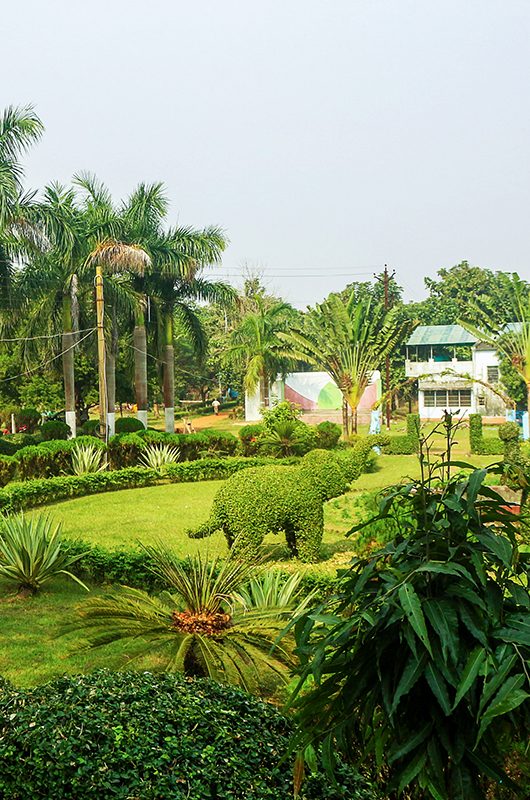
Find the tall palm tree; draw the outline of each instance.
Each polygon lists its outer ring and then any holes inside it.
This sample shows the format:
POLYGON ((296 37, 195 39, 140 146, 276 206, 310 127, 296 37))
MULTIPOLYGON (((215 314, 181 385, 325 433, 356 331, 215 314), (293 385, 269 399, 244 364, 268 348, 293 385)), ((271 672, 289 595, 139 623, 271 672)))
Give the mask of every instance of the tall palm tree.
POLYGON ((81 621, 69 624, 66 630, 79 629, 87 633, 88 647, 97 647, 121 640, 141 640, 146 651, 160 655, 166 670, 204 677, 240 686, 249 691, 259 691, 287 676, 287 669, 293 665, 292 644, 288 637, 277 643, 280 632, 300 608, 297 598, 299 582, 294 578, 274 580, 257 574, 255 566, 232 558, 208 560, 200 557, 190 558, 185 566, 163 546, 144 548, 150 557, 154 572, 169 589, 158 597, 150 596, 145 592, 125 587, 109 595, 90 599, 79 608, 81 621))
POLYGON ((0 305, 5 309, 9 297, 13 270, 13 261, 24 250, 23 237, 24 233, 34 239, 33 226, 28 225, 28 209, 32 203, 32 195, 24 195, 22 186, 23 172, 19 158, 32 145, 39 140, 43 132, 43 124, 31 106, 21 107, 8 106, 0 116, 0 305))
POLYGON ((293 362, 293 358, 286 351, 281 338, 287 331, 294 318, 295 311, 289 304, 282 302, 268 303, 261 297, 254 298, 255 310, 245 315, 240 323, 231 334, 225 356, 225 361, 242 370, 244 376, 243 380, 247 401, 259 391, 260 405, 267 405, 269 397, 269 386, 278 373, 285 374, 293 362))
POLYGON ((174 432, 174 324, 176 316, 184 325, 185 329, 191 332, 197 331, 197 319, 193 317, 189 304, 191 299, 227 299, 229 291, 223 284, 209 285, 198 276, 203 267, 219 262, 226 240, 220 229, 215 227, 198 230, 187 227, 165 229, 164 224, 167 215, 168 203, 163 184, 157 183, 152 185, 140 184, 122 209, 125 235, 141 243, 150 254, 152 261, 151 267, 145 274, 134 279, 134 286, 140 300, 135 316, 133 338, 135 369, 135 389, 138 417, 147 427, 147 366, 148 342, 146 319, 152 315, 157 318, 162 348, 163 386, 166 430, 174 432))
POLYGON ((160 247, 155 269, 151 270, 147 280, 147 290, 155 299, 154 307, 158 325, 161 358, 163 369, 163 395, 165 412, 165 431, 174 432, 174 352, 175 324, 187 335, 197 355, 202 356, 206 348, 205 332, 194 306, 197 301, 213 302, 226 307, 235 301, 237 294, 233 288, 221 282, 211 282, 202 277, 201 272, 205 266, 218 262, 227 241, 218 228, 213 227, 198 231, 183 227, 170 230, 164 240, 165 252, 160 247))
MULTIPOLYGON (((414 326, 412 321, 401 319, 397 309, 385 310, 383 303, 376 303, 371 300, 356 302, 354 293, 346 303, 337 295, 332 295, 305 315, 303 327, 279 335, 291 357, 304 361, 329 373, 341 391, 345 402, 345 409, 350 408, 354 423, 354 430, 357 431, 357 407, 374 371, 382 366, 385 359, 404 339, 414 326)), ((348 433, 348 413, 343 416, 344 434, 348 433)))
POLYGON ((500 324, 495 322, 495 315, 491 313, 491 308, 488 301, 477 301, 471 309, 479 322, 475 323, 467 320, 460 321, 462 325, 482 342, 488 344, 507 360, 524 381, 527 392, 527 408, 530 413, 530 286, 515 273, 510 276, 504 275, 504 283, 506 291, 506 301, 508 305, 509 322, 500 324))

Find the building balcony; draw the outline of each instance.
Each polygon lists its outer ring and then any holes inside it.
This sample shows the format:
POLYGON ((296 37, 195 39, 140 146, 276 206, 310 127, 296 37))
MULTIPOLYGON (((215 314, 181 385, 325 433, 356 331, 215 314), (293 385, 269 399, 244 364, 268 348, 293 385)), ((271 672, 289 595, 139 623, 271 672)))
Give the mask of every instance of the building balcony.
POLYGON ((405 373, 408 378, 428 378, 432 376, 439 376, 446 372, 449 379, 451 374, 460 375, 473 375, 473 361, 460 361, 455 359, 444 361, 435 361, 433 358, 426 361, 416 361, 406 360, 405 365, 405 373))

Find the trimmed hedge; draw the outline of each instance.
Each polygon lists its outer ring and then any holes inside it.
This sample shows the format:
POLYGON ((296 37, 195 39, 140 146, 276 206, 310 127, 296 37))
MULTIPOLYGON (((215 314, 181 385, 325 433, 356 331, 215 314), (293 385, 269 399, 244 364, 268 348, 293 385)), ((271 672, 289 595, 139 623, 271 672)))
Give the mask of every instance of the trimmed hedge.
POLYGON ((316 433, 316 447, 320 449, 332 449, 336 447, 342 434, 342 428, 339 424, 329 421, 323 421, 317 425, 315 429, 316 433))
MULTIPOLYGON (((469 441, 470 451, 472 454, 487 455, 502 455, 504 451, 502 442, 494 438, 485 439, 483 436, 483 427, 482 416, 479 414, 471 414, 469 417, 469 441)), ((500 437, 500 433, 500 425, 499 432, 500 437)))
POLYGON ((177 447, 182 461, 196 460, 203 457, 224 456, 235 456, 238 450, 239 445, 237 437, 227 432, 217 431, 208 431, 192 434, 173 434, 150 430, 146 430, 135 433, 119 434, 111 437, 108 446, 108 455, 111 468, 116 469, 137 465, 143 451, 147 445, 162 443, 177 447))
POLYGON ((138 419, 134 417, 119 417, 115 422, 115 428, 116 434, 129 433, 146 430, 144 424, 138 419))
MULTIPOLYGON (((144 467, 133 467, 78 476, 73 475, 53 477, 46 479, 37 479, 19 483, 13 483, 0 490, 0 512, 14 512, 71 498, 112 491, 149 486, 167 482, 173 483, 209 480, 224 480, 238 471, 253 467, 262 467, 279 464, 277 459, 267 458, 237 458, 203 459, 192 462, 172 464, 166 466, 163 479, 158 471, 144 467)), ((298 459, 285 459, 279 463, 289 464, 296 463, 298 459)))
MULTIPOLYGON (((6 800, 25 798, 48 800, 102 800, 162 800, 207 800, 287 800, 292 797, 292 757, 282 760, 292 736, 292 723, 271 705, 262 702, 239 690, 206 680, 196 680, 174 675, 100 670, 89 675, 64 677, 32 689, 17 689, 4 682, 0 683, 0 796, 6 800)), ((351 767, 338 763, 335 783, 320 772, 311 773, 303 784, 299 800, 375 800, 379 794, 351 767)))
POLYGON ((408 435, 404 435, 400 436, 390 436, 388 443, 384 448, 384 453, 391 455, 411 455, 417 453, 418 447, 418 441, 414 438, 408 435))
POLYGON ((43 441, 60 440, 67 440, 71 433, 70 427, 66 423, 59 420, 50 420, 43 423, 40 427, 40 432, 43 441))
POLYGON ((17 463, 14 456, 0 456, 0 487, 4 486, 14 479, 17 467, 17 463))
POLYGON ((25 480, 50 477, 72 473, 72 452, 76 447, 89 444, 104 450, 105 446, 103 442, 92 437, 83 436, 66 441, 58 440, 48 441, 36 446, 31 446, 23 448, 16 453, 14 457, 17 467, 18 478, 25 480))
POLYGON ((265 430, 265 426, 260 423, 256 423, 243 426, 240 430, 239 433, 243 455, 248 456, 256 455, 260 446, 260 438, 265 430))

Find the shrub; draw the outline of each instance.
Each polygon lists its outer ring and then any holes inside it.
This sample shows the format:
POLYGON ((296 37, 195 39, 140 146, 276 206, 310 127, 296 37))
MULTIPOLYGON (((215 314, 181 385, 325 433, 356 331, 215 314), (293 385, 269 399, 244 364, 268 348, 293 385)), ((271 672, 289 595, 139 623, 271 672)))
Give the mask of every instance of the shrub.
POLYGON ((347 491, 349 484, 343 464, 337 454, 324 450, 315 449, 304 456, 300 462, 299 469, 302 474, 308 477, 312 484, 316 485, 323 500, 325 501, 343 494, 347 491))
POLYGON ((473 454, 482 454, 483 439, 482 418, 481 414, 469 414, 469 438, 470 452, 473 454))
POLYGON ((17 429, 24 428, 30 434, 35 432, 41 421, 41 414, 36 408, 23 408, 15 414, 15 418, 17 429))
POLYGON ((137 465, 146 446, 144 438, 137 433, 120 433, 110 438, 107 447, 107 451, 110 468, 114 470, 130 467, 137 465))
POLYGON ((177 463, 180 458, 180 449, 167 444, 151 444, 146 447, 141 457, 141 462, 146 466, 158 472, 162 472, 167 465, 177 463))
POLYGON ((25 447, 17 451, 15 458, 17 462, 19 478, 28 479, 50 477, 62 474, 72 474, 72 452, 78 448, 87 446, 104 452, 105 444, 91 437, 78 437, 77 439, 68 441, 56 440, 47 441, 37 445, 25 447))
MULTIPOLYGON (((206 437, 207 443, 207 448, 206 452, 208 456, 220 455, 233 456, 238 452, 239 446, 238 438, 229 432, 212 430, 206 429, 199 434, 206 437)), ((191 436, 197 436, 197 434, 191 434, 191 436)), ((186 438, 190 436, 189 433, 186 438)))
POLYGON ((42 441, 42 437, 40 432, 33 434, 19 433, 12 435, 8 435, 0 437, 0 455, 13 455, 23 448, 29 446, 40 444, 42 441))
POLYGON ((99 437, 100 423, 99 419, 88 419, 83 425, 80 430, 84 436, 88 436, 99 437))
POLYGON ((49 420, 42 424, 40 429, 43 441, 58 440, 67 440, 71 434, 70 428, 66 423, 59 420, 49 420))
POLYGON ((516 422, 507 422, 499 426, 499 437, 503 443, 504 449, 504 462, 507 467, 518 467, 521 463, 520 431, 519 426, 516 422))
POLYGON ((392 455, 411 455, 416 453, 418 448, 418 443, 416 439, 407 435, 400 436, 390 436, 388 443, 384 448, 384 453, 392 455))
POLYGON ((527 630, 530 601, 527 588, 530 577, 529 564, 518 548, 515 518, 503 506, 504 500, 484 484, 486 469, 460 473, 445 481, 431 466, 426 479, 394 487, 381 501, 379 519, 385 522, 390 514, 399 525, 399 534, 382 550, 365 559, 356 559, 344 574, 337 593, 328 603, 308 611, 296 624, 299 650, 307 660, 301 669, 301 680, 306 688, 312 675, 316 683, 300 700, 299 718, 304 734, 298 737, 299 747, 311 742, 339 753, 359 747, 366 758, 373 754, 390 779, 386 796, 400 795, 408 788, 411 796, 439 798, 485 797, 485 779, 489 776, 508 789, 515 789, 499 764, 499 743, 506 734, 516 741, 527 738, 530 709, 527 664, 530 658, 530 640, 527 630))
POLYGON ((115 428, 116 434, 127 433, 131 433, 145 430, 143 423, 138 419, 134 417, 119 417, 115 423, 115 428))
POLYGON ((388 436, 382 434, 356 438, 352 446, 338 452, 337 456, 348 481, 356 480, 361 474, 367 471, 373 471, 376 460, 376 455, 373 448, 386 446, 389 440, 388 436))
POLYGON ((329 421, 323 421, 316 426, 316 447, 320 449, 332 449, 336 447, 341 436, 342 430, 341 426, 339 424, 329 421))
POLYGON ((94 473, 102 471, 106 469, 106 465, 103 461, 104 453, 104 449, 97 446, 96 443, 84 444, 80 444, 76 442, 75 446, 72 450, 71 454, 72 466, 72 470, 75 475, 82 475, 90 473, 94 473))
POLYGON ((242 452, 244 456, 252 456, 257 454, 260 446, 260 438, 265 429, 264 425, 257 423, 244 426, 239 430, 239 436, 242 448, 242 452))
MULTIPOLYGON (((131 797, 146 800, 197 800, 209 797, 218 800, 287 800, 292 797, 293 759, 280 760, 288 748, 293 726, 271 705, 258 701, 242 691, 206 680, 187 679, 178 675, 99 671, 83 676, 65 677, 32 689, 17 689, 4 682, 0 686, 0 795, 7 800, 17 800, 21 797, 92 800, 126 800, 131 797)), ((311 774, 302 789, 299 800, 375 800, 377 793, 355 770, 338 763, 336 785, 318 771, 311 774)))
POLYGON ((53 527, 52 522, 45 516, 40 515, 29 519, 21 515, 4 517, 0 531, 0 576, 5 580, 16 585, 19 591, 27 591, 34 593, 51 579, 59 575, 65 575, 78 583, 82 583, 68 569, 80 557, 69 555, 61 548, 60 526, 53 527))
POLYGON ((408 413, 406 419, 406 426, 407 436, 419 443, 420 437, 421 421, 419 413, 408 413))
POLYGON ((15 473, 16 473, 17 463, 16 459, 12 456, 0 456, 0 487, 4 486, 14 479, 15 473))
POLYGON ((259 452, 277 457, 286 457, 296 455, 302 455, 314 447, 316 437, 313 431, 306 425, 296 420, 280 420, 264 430, 259 440, 259 452))
POLYGON ((300 409, 295 404, 288 401, 280 401, 277 405, 270 409, 264 410, 262 415, 264 427, 272 430, 278 422, 294 421, 298 421, 301 413, 300 409))

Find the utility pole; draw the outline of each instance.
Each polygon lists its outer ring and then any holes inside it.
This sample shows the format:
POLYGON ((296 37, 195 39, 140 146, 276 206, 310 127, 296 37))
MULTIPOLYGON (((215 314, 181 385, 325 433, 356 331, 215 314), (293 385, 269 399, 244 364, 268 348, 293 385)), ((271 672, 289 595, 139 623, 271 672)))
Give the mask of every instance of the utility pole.
POLYGON ((108 406, 106 376, 106 359, 104 329, 104 308, 103 275, 102 266, 97 263, 95 280, 96 300, 97 332, 98 356, 99 396, 99 405, 100 435, 107 441, 108 436, 107 417, 108 406))
MULTIPOLYGON (((386 400, 385 404, 386 422, 386 429, 390 431, 391 404, 390 391, 390 358, 388 354, 385 359, 385 388, 386 400)), ((384 293, 384 306, 385 310, 389 310, 391 308, 391 304, 389 296, 389 287, 390 281, 395 277, 395 271, 389 274, 387 265, 385 264, 382 278, 379 276, 375 276, 379 281, 383 283, 384 293)))

